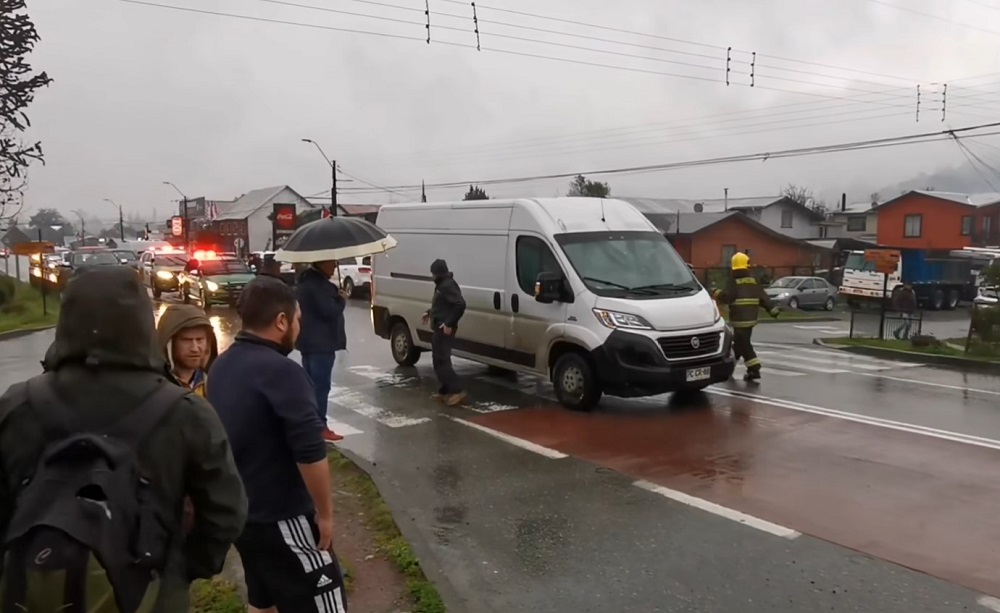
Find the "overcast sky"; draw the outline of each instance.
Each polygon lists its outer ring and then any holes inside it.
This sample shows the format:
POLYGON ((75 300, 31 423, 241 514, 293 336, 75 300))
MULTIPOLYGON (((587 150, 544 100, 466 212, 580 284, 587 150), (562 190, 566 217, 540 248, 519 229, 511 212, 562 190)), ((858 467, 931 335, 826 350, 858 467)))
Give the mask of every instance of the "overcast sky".
MULTIPOLYGON (((31 168, 27 206, 84 209, 107 221, 116 216, 106 197, 145 217, 165 218, 177 194, 162 181, 173 181, 189 196, 229 199, 256 188, 286 183, 307 196, 329 189, 329 170, 319 153, 300 138, 315 138, 346 173, 381 186, 506 178, 626 167, 927 132, 1000 120, 1000 0, 701 0, 486 0, 477 3, 483 51, 477 51, 470 4, 451 0, 431 0, 431 44, 424 42, 424 0, 149 0, 154 3, 305 24, 311 27, 188 12, 109 0, 27 0, 42 39, 31 61, 55 80, 30 109, 34 137, 42 140, 48 164, 31 168), (601 29, 500 11, 496 8, 601 25, 601 29), (941 82, 949 83, 946 122, 941 116, 941 82), (731 47, 730 86, 725 86, 726 48, 731 47), (305 6, 384 17, 377 19, 311 9, 305 6), (916 122, 916 84, 922 91, 920 122, 916 122), (346 32, 331 28, 397 35, 403 39, 346 32), (750 89, 750 62, 756 50, 755 87, 750 89)), ((868 191, 966 161, 956 144, 943 143, 636 175, 605 175, 614 195, 702 198, 772 194, 788 183, 804 184, 829 197, 847 189, 851 200, 868 198, 868 191)), ((564 194, 568 179, 487 186, 493 197, 564 194)), ((417 199, 420 191, 395 194, 350 194, 364 183, 343 183, 342 204, 417 199)), ((969 144, 985 159, 1000 160, 999 136, 969 144)), ((429 199, 461 199, 463 188, 429 190, 429 199)))

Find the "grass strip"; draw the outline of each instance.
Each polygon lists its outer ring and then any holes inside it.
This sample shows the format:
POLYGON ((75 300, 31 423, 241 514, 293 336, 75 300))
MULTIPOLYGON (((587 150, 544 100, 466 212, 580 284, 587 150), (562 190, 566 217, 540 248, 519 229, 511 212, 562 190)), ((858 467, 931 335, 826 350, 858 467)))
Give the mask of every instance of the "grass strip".
POLYGON ((335 472, 335 479, 338 486, 357 496, 365 510, 364 521, 372 532, 380 553, 390 560, 403 575, 408 589, 414 603, 413 613, 442 613, 446 611, 444 604, 434 585, 426 578, 414 553, 409 544, 402 536, 388 508, 370 477, 350 460, 338 451, 332 450, 329 455, 331 466, 335 472))
MULTIPOLYGON (((858 338, 824 338, 822 342, 832 345, 867 347, 879 349, 886 349, 905 353, 913 356, 928 355, 953 357, 972 361, 989 362, 1000 362, 1000 355, 975 352, 966 353, 963 349, 956 348, 946 343, 916 347, 908 340, 889 339, 885 340, 858 338)), ((954 339, 959 340, 964 344, 964 339, 954 339)))
POLYGON ((0 334, 41 329, 55 325, 58 319, 60 300, 59 294, 50 294, 46 296, 47 313, 43 314, 42 295, 38 289, 32 287, 28 284, 7 276, 0 276, 0 334))
POLYGON ((245 613, 246 607, 235 584, 220 577, 216 577, 209 580, 198 580, 193 583, 190 592, 190 613, 245 613))

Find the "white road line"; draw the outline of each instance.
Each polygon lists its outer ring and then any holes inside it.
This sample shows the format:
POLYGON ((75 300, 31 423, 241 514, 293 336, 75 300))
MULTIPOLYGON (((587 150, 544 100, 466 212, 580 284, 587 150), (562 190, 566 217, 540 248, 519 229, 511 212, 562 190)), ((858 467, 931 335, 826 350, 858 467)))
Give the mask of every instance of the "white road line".
MULTIPOLYGON (((762 372, 768 375, 785 376, 791 377, 804 376, 806 375, 806 373, 775 368, 770 367, 769 363, 764 365, 762 372)), ((745 372, 745 365, 741 364, 737 366, 737 370, 741 372, 745 372)))
MULTIPOLYGON (((832 366, 845 366, 862 370, 879 371, 891 369, 891 366, 878 366, 871 364, 864 364, 847 360, 826 359, 817 357, 811 357, 776 351, 766 350, 756 352, 764 356, 782 356, 791 359, 799 360, 807 362, 826 364, 832 366)), ((770 358, 765 358, 765 360, 770 360, 770 358)))
POLYGON ((790 529, 726 507, 674 490, 645 481, 637 481, 633 485, 694 508, 722 517, 771 534, 779 537, 792 540, 802 535, 798 532, 790 529))
POLYGON ((347 436, 359 434, 363 434, 363 431, 343 422, 338 421, 329 417, 326 419, 328 428, 340 435, 347 436))
POLYGON ((883 359, 854 353, 847 352, 836 349, 815 349, 775 343, 761 342, 754 342, 754 346, 781 349, 790 352, 803 353, 827 356, 833 356, 839 359, 848 359, 860 362, 868 362, 880 364, 890 364, 895 367, 913 367, 922 366, 922 364, 883 359))
POLYGON ((390 372, 385 369, 367 365, 350 366, 347 370, 351 373, 374 381, 394 385, 404 385, 413 381, 417 380, 417 377, 390 372))
POLYGON ((528 451, 530 451, 551 459, 563 459, 569 456, 562 453, 510 435, 452 416, 445 416, 451 420, 479 431, 528 451))
POLYGON ((712 386, 704 390, 709 393, 767 404, 777 407, 809 413, 900 431, 981 447, 1000 450, 1000 441, 991 439, 923 426, 864 415, 829 409, 817 406, 712 386))
POLYGON ((330 394, 329 399, 341 406, 378 422, 388 427, 398 428, 417 425, 429 422, 429 417, 413 418, 400 415, 386 409, 374 406, 365 401, 365 396, 357 392, 338 390, 330 394))
POLYGON ((773 364, 784 367, 827 374, 837 374, 850 372, 847 370, 832 368, 822 368, 799 363, 788 360, 775 359, 768 357, 761 360, 762 361, 765 372, 769 365, 773 364))
POLYGON ((982 596, 977 600, 977 604, 990 610, 996 612, 1000 612, 1000 599, 994 597, 988 596, 982 596))
POLYGON ((871 373, 855 373, 855 374, 872 377, 907 383, 916 384, 953 390, 967 392, 989 395, 1000 396, 1000 391, 995 391, 945 384, 921 380, 911 379, 871 373))
POLYGON ((462 406, 476 412, 484 414, 506 411, 515 410, 519 408, 518 406, 494 402, 475 401, 477 402, 463 403, 462 406))

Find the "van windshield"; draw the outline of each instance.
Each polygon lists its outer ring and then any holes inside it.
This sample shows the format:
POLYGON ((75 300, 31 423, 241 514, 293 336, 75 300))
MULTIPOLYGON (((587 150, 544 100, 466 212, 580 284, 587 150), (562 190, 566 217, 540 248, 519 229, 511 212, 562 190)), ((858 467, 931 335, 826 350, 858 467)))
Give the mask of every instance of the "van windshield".
POLYGON ((598 295, 639 298, 690 295, 699 291, 701 286, 689 268, 662 234, 654 231, 610 232, 609 231, 564 234, 557 234, 555 238, 577 273, 591 291, 598 295))

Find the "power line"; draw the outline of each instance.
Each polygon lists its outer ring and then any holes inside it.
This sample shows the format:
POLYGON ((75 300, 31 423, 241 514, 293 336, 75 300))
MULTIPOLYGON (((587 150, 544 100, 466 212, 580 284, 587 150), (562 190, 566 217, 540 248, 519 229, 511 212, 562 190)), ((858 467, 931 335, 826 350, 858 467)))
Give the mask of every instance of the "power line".
POLYGON ((974 25, 956 21, 951 19, 928 13, 914 9, 893 4, 884 0, 870 0, 871 2, 899 10, 904 11, 921 16, 943 22, 996 35, 1000 35, 1000 31, 993 30, 974 25))
MULTIPOLYGON (((507 183, 518 183, 537 180, 570 178, 581 174, 592 175, 635 174, 701 166, 725 164, 748 161, 762 161, 792 157, 800 157, 830 153, 880 148, 953 139, 959 133, 1000 127, 1000 122, 972 126, 941 131, 820 146, 815 146, 774 151, 660 164, 586 171, 579 171, 497 179, 452 181, 426 184, 428 188, 458 187, 471 184, 478 185, 489 185, 507 183)), ((420 187, 419 185, 394 185, 392 189, 408 190, 420 187)), ((984 136, 1000 134, 999 131, 977 135, 984 136)))

